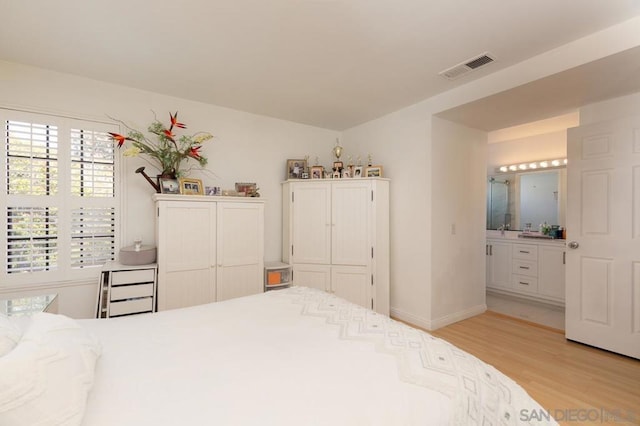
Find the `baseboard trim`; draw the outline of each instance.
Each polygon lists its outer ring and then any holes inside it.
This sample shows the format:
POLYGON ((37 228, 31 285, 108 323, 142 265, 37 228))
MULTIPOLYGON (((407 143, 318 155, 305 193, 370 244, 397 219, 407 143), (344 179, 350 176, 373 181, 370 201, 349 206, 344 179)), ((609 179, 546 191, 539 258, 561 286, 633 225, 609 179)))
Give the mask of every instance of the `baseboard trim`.
POLYGON ((459 311, 436 319, 431 322, 432 327, 434 327, 429 330, 435 330, 442 327, 452 324, 456 322, 470 318, 483 313, 488 309, 485 303, 481 305, 477 305, 462 311, 459 311))
POLYGON ((394 319, 422 328, 426 330, 431 330, 431 324, 430 320, 408 313, 396 308, 390 307, 390 316, 394 319))

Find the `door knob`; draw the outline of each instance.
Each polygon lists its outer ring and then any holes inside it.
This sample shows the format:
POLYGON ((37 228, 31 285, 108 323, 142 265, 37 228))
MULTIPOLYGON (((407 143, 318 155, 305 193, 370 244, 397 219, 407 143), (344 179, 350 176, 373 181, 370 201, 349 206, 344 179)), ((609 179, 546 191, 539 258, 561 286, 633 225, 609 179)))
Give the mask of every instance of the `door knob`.
POLYGON ((577 249, 579 247, 579 243, 576 241, 572 241, 568 243, 568 247, 571 249, 577 249))

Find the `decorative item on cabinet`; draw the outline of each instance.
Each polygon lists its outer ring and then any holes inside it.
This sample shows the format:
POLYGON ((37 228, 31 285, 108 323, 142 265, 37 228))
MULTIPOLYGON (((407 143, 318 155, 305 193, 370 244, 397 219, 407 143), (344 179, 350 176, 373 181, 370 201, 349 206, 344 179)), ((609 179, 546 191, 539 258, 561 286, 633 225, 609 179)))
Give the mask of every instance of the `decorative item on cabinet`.
POLYGON ((286 173, 287 179, 302 179, 302 176, 305 171, 307 167, 307 161, 303 159, 287 159, 287 166, 286 173))
POLYGON ((204 193, 202 181, 199 179, 183 178, 179 178, 180 189, 180 193, 184 195, 203 195, 204 193))
MULTIPOLYGON (((202 168, 207 164, 207 159, 200 152, 204 142, 213 138, 212 134, 205 132, 199 132, 193 135, 183 135, 178 138, 174 132, 174 128, 186 129, 186 125, 177 121, 178 112, 170 115, 170 124, 168 128, 155 118, 146 130, 158 140, 154 141, 148 138, 141 132, 130 127, 120 120, 113 119, 126 127, 129 131, 127 136, 109 132, 111 139, 118 144, 118 148, 122 147, 129 140, 132 146, 126 149, 124 153, 125 156, 134 157, 140 155, 145 155, 145 159, 161 170, 160 177, 174 179, 181 176, 181 163, 191 159, 197 161, 202 168)), ((157 193, 161 192, 160 182, 156 183, 144 172, 145 167, 141 167, 135 172, 142 174, 157 193)))

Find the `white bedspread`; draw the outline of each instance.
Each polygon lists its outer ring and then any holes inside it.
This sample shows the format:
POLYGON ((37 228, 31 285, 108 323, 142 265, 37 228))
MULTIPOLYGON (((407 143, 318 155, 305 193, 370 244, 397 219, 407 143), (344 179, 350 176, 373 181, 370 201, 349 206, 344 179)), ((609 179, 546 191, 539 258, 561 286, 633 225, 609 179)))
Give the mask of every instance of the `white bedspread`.
POLYGON ((94 333, 103 344, 103 353, 97 364, 95 383, 90 395, 83 426, 168 425, 357 425, 519 424, 519 411, 541 408, 519 386, 493 368, 443 341, 326 293, 311 289, 295 287, 249 297, 184 309, 105 320, 85 320, 80 323, 94 333))

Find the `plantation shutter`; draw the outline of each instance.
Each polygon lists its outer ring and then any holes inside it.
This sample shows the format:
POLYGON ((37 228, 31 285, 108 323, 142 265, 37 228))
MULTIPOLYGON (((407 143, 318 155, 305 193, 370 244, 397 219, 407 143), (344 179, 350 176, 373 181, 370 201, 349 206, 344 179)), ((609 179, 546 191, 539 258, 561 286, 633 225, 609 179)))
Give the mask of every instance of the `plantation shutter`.
POLYGON ((0 271, 8 284, 66 281, 97 276, 92 270, 115 258, 115 249, 118 244, 119 208, 117 151, 108 136, 107 131, 118 131, 118 127, 110 124, 47 115, 0 109, 0 117, 4 132, 2 155, 3 175, 0 198, 5 211, 1 222, 4 232, 0 241, 2 253, 0 271))

